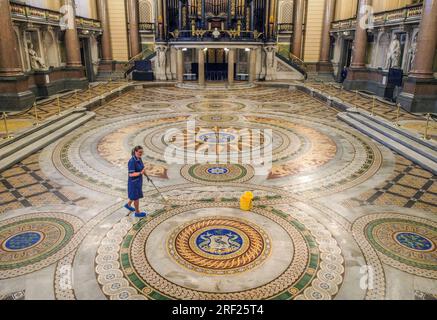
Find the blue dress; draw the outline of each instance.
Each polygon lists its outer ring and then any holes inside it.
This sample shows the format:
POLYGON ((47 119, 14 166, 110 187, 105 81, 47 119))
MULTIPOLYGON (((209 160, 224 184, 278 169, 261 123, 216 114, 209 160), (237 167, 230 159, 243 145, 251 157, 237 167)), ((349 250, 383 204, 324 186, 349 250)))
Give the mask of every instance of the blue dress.
MULTIPOLYGON (((143 176, 141 175, 137 177, 128 177, 128 194, 129 200, 135 201, 144 198, 142 189, 143 183, 143 176)), ((141 159, 139 159, 134 156, 129 160, 128 167, 129 175, 133 173, 139 173, 144 169, 144 165, 141 159)))

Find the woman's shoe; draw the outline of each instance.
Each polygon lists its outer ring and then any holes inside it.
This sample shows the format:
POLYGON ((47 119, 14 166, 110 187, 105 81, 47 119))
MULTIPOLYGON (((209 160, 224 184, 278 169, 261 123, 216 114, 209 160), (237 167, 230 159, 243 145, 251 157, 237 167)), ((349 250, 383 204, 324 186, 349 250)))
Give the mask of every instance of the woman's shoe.
POLYGON ((147 217, 148 214, 145 212, 141 212, 143 213, 135 213, 135 217, 138 218, 143 218, 147 217))
POLYGON ((125 204, 124 208, 125 208, 131 212, 135 212, 135 208, 132 207, 127 204, 125 204))

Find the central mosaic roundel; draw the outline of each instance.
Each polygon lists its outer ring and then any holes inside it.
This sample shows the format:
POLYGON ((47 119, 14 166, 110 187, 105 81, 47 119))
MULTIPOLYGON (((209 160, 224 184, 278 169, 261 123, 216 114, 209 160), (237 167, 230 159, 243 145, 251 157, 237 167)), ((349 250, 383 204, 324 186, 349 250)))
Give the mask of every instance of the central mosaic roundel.
POLYGON ((230 142, 236 139, 235 135, 231 134, 223 133, 210 132, 210 133, 203 134, 199 136, 199 140, 209 143, 219 143, 221 144, 230 142))
POLYGON ((234 232, 234 231, 228 228, 215 228, 213 229, 208 229, 202 233, 196 238, 195 242, 195 246, 203 251, 203 252, 217 256, 222 256, 229 255, 236 252, 240 250, 243 244, 243 239, 238 232, 234 232))
POLYGON ((247 221, 241 219, 220 217, 202 219, 183 225, 172 232, 167 243, 169 253, 173 259, 184 267, 193 271, 210 274, 231 274, 246 271, 260 265, 269 256, 271 249, 271 242, 269 237, 264 230, 247 221))
POLYGON ((251 166, 236 164, 197 164, 195 165, 190 165, 184 166, 181 170, 181 175, 189 181, 202 184, 213 185, 225 183, 245 182, 253 178, 255 174, 254 170, 251 166))
POLYGON ((229 170, 227 168, 223 167, 214 167, 210 168, 206 171, 210 174, 217 175, 221 175, 229 173, 229 170))
POLYGON ((207 101, 200 101, 191 103, 187 105, 188 108, 192 110, 200 112, 205 111, 239 111, 244 109, 247 107, 243 103, 239 103, 234 101, 233 102, 227 101, 205 100, 207 101))
POLYGON ((397 234, 396 233, 395 239, 399 244, 405 247, 413 250, 422 251, 429 251, 434 250, 435 246, 433 242, 427 238, 419 234, 411 232, 401 232, 397 234))
POLYGON ((18 251, 26 249, 34 246, 41 242, 44 237, 44 235, 40 232, 36 232, 32 231, 34 232, 25 232, 18 234, 12 236, 4 242, 3 247, 5 250, 14 251, 18 251))
POLYGON ((213 124, 222 123, 228 123, 238 121, 238 116, 227 114, 220 114, 216 113, 218 114, 208 114, 204 115, 204 114, 201 115, 196 117, 196 120, 208 123, 215 123, 213 124))

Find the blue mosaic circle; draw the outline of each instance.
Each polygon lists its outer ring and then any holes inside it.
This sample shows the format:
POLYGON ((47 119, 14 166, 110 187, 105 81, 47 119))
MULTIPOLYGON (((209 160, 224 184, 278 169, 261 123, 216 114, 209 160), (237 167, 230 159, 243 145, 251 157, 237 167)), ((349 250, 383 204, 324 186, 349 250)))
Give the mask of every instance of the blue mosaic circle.
POLYGON ((9 250, 14 251, 23 250, 33 246, 40 242, 42 238, 41 234, 37 232, 26 232, 19 234, 15 235, 7 240, 4 245, 5 248, 9 250))
POLYGON ((216 229, 210 229, 200 234, 197 238, 195 243, 198 248, 204 252, 210 254, 218 256, 224 256, 232 254, 236 252, 242 248, 243 244, 243 238, 237 233, 229 229, 218 228, 216 229))
POLYGON ((203 134, 199 136, 199 140, 209 143, 228 143, 236 139, 234 135, 221 132, 217 133, 216 132, 212 132, 210 133, 203 134))
POLYGON ((418 234, 409 232, 401 232, 403 233, 398 233, 395 238, 399 244, 410 249, 421 251, 427 251, 431 250, 434 246, 432 242, 428 239, 418 234))
POLYGON ((229 173, 229 170, 227 168, 223 167, 213 167, 211 168, 210 168, 206 171, 210 174, 217 175, 223 175, 229 173))

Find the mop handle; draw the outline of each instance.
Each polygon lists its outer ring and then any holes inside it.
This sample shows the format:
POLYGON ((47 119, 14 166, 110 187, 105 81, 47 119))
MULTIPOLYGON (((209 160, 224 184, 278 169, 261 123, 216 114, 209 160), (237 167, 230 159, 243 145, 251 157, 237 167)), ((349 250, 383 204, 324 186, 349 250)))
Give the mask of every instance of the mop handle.
POLYGON ((147 179, 153 186, 160 195, 165 202, 167 202, 167 200, 162 194, 156 186, 153 181, 147 174, 144 170, 144 175, 147 179))

